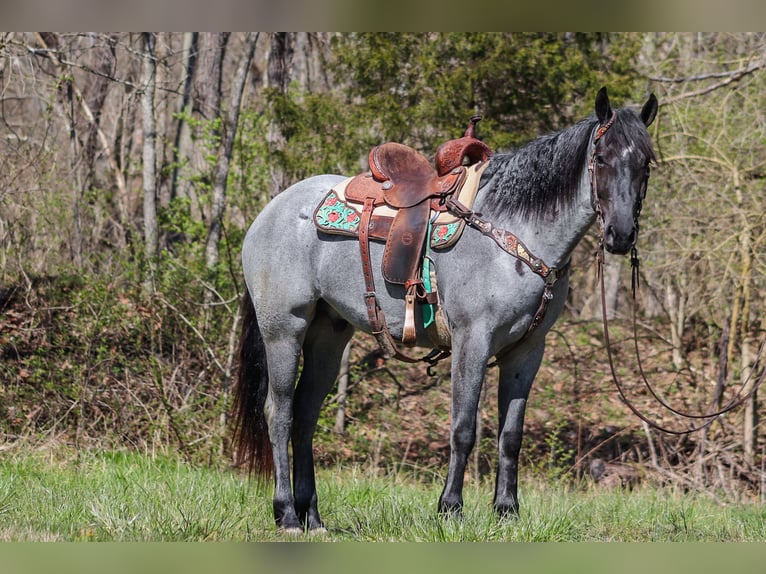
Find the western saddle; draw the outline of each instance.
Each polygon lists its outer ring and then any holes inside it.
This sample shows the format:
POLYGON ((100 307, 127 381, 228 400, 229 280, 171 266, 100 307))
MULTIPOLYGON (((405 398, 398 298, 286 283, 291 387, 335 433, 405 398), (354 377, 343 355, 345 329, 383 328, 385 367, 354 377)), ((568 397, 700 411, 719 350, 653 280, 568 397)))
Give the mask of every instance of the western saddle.
POLYGON ((415 301, 436 304, 438 295, 425 289, 423 267, 431 237, 432 223, 439 214, 447 211, 447 201, 462 189, 472 168, 471 202, 475 194, 480 174, 493 152, 487 145, 475 137, 475 126, 482 116, 472 116, 463 137, 446 142, 437 149, 433 167, 420 152, 399 143, 388 142, 373 148, 368 157, 370 171, 344 181, 341 193, 336 187, 315 210, 314 221, 322 231, 358 236, 366 291, 364 296, 373 332, 385 354, 405 360, 415 361, 399 351, 389 331, 382 311, 378 303, 374 283, 369 248, 370 238, 385 242, 381 274, 387 282, 403 286, 405 290, 405 319, 401 342, 409 346, 416 342, 415 301))

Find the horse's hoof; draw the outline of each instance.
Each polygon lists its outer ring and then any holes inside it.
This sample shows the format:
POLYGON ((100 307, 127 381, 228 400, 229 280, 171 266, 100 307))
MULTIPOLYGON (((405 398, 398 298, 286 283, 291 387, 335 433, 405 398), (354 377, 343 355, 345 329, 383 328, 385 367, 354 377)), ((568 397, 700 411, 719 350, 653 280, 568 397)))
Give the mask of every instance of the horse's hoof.
POLYGON ((294 527, 289 527, 285 528, 279 528, 279 532, 285 535, 290 536, 298 536, 303 535, 304 531, 302 528, 294 527))
POLYGON ((308 530, 308 534, 311 536, 323 536, 327 534, 328 533, 327 529, 323 526, 319 527, 308 530))
POLYGON ((519 509, 518 505, 510 504, 512 505, 495 505, 494 509, 496 514, 499 519, 504 520, 516 520, 519 516, 519 509))
POLYGON ((463 500, 458 498, 450 500, 444 497, 439 501, 438 510, 440 516, 447 518, 453 517, 458 518, 462 517, 463 505, 463 500))

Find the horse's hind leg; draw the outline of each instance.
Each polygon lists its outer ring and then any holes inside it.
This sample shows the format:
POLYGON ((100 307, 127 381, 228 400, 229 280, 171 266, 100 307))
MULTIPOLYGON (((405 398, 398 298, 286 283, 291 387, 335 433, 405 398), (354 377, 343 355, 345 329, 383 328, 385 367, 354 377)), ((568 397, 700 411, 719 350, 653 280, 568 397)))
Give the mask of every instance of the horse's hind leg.
POLYGON ((294 474, 294 487, 295 507, 300 521, 310 530, 322 529, 323 525, 318 511, 312 442, 323 400, 332 388, 338 374, 343 350, 353 333, 354 328, 321 303, 317 309, 317 314, 308 331, 303 346, 304 366, 295 392, 292 439, 294 474))
POLYGON ((292 424, 294 390, 300 357, 300 342, 306 326, 305 318, 293 317, 291 319, 281 321, 278 335, 269 337, 264 332, 264 342, 266 347, 269 376, 269 392, 265 407, 265 411, 273 454, 275 486, 273 504, 275 522, 280 529, 288 531, 301 530, 301 525, 296 513, 290 480, 290 469, 288 447, 292 424))

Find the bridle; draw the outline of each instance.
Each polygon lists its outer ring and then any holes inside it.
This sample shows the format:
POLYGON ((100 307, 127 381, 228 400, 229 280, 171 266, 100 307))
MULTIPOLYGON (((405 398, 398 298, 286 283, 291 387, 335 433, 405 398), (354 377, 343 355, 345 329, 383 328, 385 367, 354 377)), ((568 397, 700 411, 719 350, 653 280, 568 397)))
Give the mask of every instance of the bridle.
MULTIPOLYGON (((611 375, 620 397, 631 412, 648 425, 659 431, 675 435, 686 435, 710 426, 716 418, 740 406, 747 400, 754 395, 766 376, 766 366, 748 392, 742 396, 742 392, 757 369, 753 367, 748 378, 733 399, 719 410, 705 414, 697 414, 680 411, 671 406, 659 396, 647 379, 640 356, 638 344, 637 315, 637 300, 636 295, 639 284, 639 275, 640 259, 634 242, 630 252, 631 270, 633 337, 635 354, 641 379, 652 397, 671 413, 684 418, 705 421, 685 430, 677 430, 668 428, 648 418, 627 397, 615 369, 610 339, 606 307, 606 293, 603 269, 604 263, 604 248, 605 230, 603 212, 598 192, 597 161, 597 153, 598 145, 604 135, 615 122, 616 114, 614 110, 608 121, 598 127, 594 135, 592 152, 588 164, 592 203, 599 227, 599 240, 596 254, 597 268, 601 292, 602 318, 606 348, 611 375)), ((646 188, 646 180, 634 207, 634 222, 636 233, 636 242, 638 235, 638 221, 646 188)), ((766 346, 766 338, 759 347, 754 365, 759 364, 761 356, 766 346)))

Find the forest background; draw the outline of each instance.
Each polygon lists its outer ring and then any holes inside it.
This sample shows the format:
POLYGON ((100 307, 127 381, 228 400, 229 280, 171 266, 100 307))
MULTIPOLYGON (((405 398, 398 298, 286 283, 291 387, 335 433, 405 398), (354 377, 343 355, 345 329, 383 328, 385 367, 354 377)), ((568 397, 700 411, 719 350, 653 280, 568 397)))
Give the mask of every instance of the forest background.
MULTIPOLYGON (((246 228, 270 198, 295 181, 317 173, 363 172, 369 147, 384 141, 404 142, 431 156, 440 142, 461 135, 471 114, 483 114, 478 134, 496 151, 513 147, 549 131, 564 128, 592 112, 596 91, 605 84, 615 105, 642 103, 651 91, 659 97, 660 114, 650 130, 657 154, 640 225, 641 285, 638 296, 638 346, 645 372, 668 402, 681 409, 702 413, 748 389, 759 376, 758 351, 764 336, 764 242, 766 238, 766 34, 694 33, 342 33, 1 33, 0 52, 0 449, 60 444, 69 448, 177 452, 190 463, 229 466, 228 413, 239 321, 238 301, 244 287, 238 254, 246 228)), ((612 387, 601 328, 593 254, 597 240, 591 233, 577 250, 566 312, 548 338, 548 352, 530 398, 522 465, 551 478, 629 485, 642 480, 676 483, 724 499, 764 501, 766 443, 761 424, 764 407, 756 392, 745 405, 691 435, 661 435, 629 413, 612 387)), ((317 438, 318 459, 324 463, 355 462, 377 470, 440 471, 448 458, 449 372, 440 366, 432 378, 421 368, 380 361, 371 338, 359 334, 352 342, 349 365, 327 403, 317 438)), ((632 311, 628 261, 610 256, 605 273, 615 357, 632 399, 654 420, 681 430, 688 427, 648 397, 637 376, 630 321, 632 311)), ((486 381, 471 477, 486 475, 495 460, 494 372, 486 381)))

